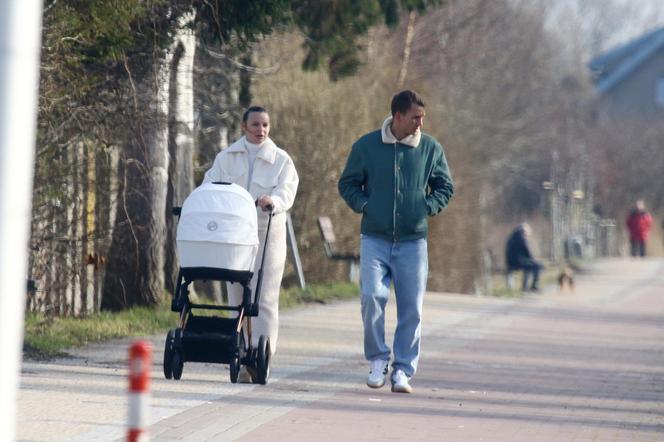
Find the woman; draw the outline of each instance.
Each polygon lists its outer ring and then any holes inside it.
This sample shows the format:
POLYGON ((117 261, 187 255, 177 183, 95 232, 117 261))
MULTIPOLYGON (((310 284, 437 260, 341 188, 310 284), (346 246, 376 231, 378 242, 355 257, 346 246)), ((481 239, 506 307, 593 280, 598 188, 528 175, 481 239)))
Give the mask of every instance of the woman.
MULTIPOLYGON (((252 319, 252 345, 257 346, 259 337, 263 335, 269 336, 271 353, 275 353, 278 336, 278 310, 279 294, 286 258, 286 213, 292 206, 297 190, 299 179, 293 163, 289 155, 281 149, 268 137, 270 129, 269 115, 263 107, 254 106, 248 108, 242 117, 242 129, 245 135, 217 155, 211 169, 206 172, 203 182, 222 181, 235 183, 247 189, 256 202, 258 213, 258 232, 260 243, 251 285, 252 293, 255 293, 257 276, 263 252, 268 219, 269 207, 273 208, 273 215, 264 266, 258 317, 252 319)), ((238 306, 242 300, 242 287, 238 284, 227 284, 229 303, 238 306)), ((239 381, 244 382, 251 382, 245 369, 240 372, 239 381)))

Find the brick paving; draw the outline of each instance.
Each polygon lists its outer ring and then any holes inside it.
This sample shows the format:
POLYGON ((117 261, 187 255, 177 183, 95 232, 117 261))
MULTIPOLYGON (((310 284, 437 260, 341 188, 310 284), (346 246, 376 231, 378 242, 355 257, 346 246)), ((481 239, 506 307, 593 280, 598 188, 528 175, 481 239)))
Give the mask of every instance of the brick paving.
POLYGON ((607 262, 582 279, 574 294, 547 293, 539 299, 529 299, 458 324, 452 329, 442 326, 426 337, 420 369, 413 383, 416 390, 414 395, 395 395, 386 388, 376 392, 357 386, 297 409, 245 435, 241 440, 321 440, 333 435, 339 440, 526 441, 664 441, 664 272, 661 263, 607 262))
MULTIPOLYGON (((664 441, 664 260, 639 260, 613 260, 596 263, 588 272, 578 276, 576 293, 559 293, 553 288, 518 300, 431 293, 426 296, 423 350, 419 370, 412 383, 416 391, 411 395, 390 393, 389 387, 373 391, 364 386, 367 367, 361 356, 361 328, 358 301, 299 309, 283 314, 280 342, 271 380, 267 386, 229 385, 227 367, 211 364, 187 364, 181 382, 160 380, 160 350, 164 337, 156 337, 151 436, 158 441, 367 440, 484 441, 664 441)), ((118 359, 126 347, 112 344, 84 350, 73 360, 28 364, 24 371, 19 403, 19 440, 121 440, 124 433, 121 416, 125 407, 123 378, 118 359), (66 373, 75 371, 79 386, 66 373), (51 406, 60 400, 59 413, 51 406), (50 408, 44 405, 44 399, 52 400, 50 408), (55 435, 49 428, 63 431, 55 435)), ((389 303, 389 322, 394 323, 394 302, 389 303)))

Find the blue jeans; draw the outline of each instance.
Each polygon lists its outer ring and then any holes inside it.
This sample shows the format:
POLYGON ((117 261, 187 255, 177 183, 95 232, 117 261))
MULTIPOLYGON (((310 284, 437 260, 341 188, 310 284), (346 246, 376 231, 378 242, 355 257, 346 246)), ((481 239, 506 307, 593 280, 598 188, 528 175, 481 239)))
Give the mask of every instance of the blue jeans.
POLYGON ((379 359, 390 360, 390 349, 385 342, 385 308, 389 295, 390 282, 394 284, 397 307, 397 322, 393 345, 394 360, 392 364, 393 369, 402 369, 409 378, 416 372, 420 350, 422 308, 428 273, 427 239, 421 239, 403 242, 390 242, 376 237, 361 235, 360 265, 361 275, 361 309, 364 327, 364 348, 365 356, 369 361, 379 359))

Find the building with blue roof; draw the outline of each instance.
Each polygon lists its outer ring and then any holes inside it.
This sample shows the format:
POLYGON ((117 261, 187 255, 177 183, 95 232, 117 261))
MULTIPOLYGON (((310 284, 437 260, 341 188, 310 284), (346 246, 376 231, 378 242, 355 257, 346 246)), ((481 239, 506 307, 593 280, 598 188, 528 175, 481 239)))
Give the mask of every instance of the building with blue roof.
POLYGON ((592 59, 589 64, 595 88, 600 98, 600 111, 603 116, 613 119, 659 119, 664 118, 664 27, 652 31, 628 43, 612 49, 592 59))

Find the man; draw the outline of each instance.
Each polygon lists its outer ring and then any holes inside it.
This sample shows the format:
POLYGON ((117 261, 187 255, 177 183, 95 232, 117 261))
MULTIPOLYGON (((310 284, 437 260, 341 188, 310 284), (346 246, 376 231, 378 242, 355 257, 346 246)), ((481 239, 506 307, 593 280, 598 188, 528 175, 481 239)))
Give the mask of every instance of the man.
POLYGON ((377 389, 384 385, 390 358, 390 348, 386 345, 384 336, 385 308, 388 299, 390 283, 394 284, 397 307, 397 324, 393 341, 392 392, 412 392, 409 380, 416 372, 420 349, 422 307, 428 274, 427 237, 427 216, 434 216, 446 207, 454 191, 453 183, 442 147, 434 138, 421 132, 425 111, 425 103, 413 91, 405 90, 393 96, 390 116, 383 122, 382 129, 366 134, 354 143, 338 185, 340 194, 354 211, 362 214, 360 260, 361 284, 361 309, 364 327, 364 356, 372 363, 366 385, 377 389))
POLYGON ((542 266, 539 262, 534 259, 530 249, 528 240, 531 234, 530 226, 524 222, 515 228, 508 238, 506 245, 506 259, 508 278, 510 273, 516 270, 523 270, 523 291, 527 291, 528 287, 529 275, 532 275, 532 282, 530 286, 530 291, 539 291, 538 283, 539 279, 539 273, 542 266))
POLYGON ((638 256, 643 258, 646 254, 646 243, 652 223, 652 217, 645 209, 645 205, 643 200, 637 200, 635 206, 630 212, 627 218, 626 223, 630 234, 631 256, 634 257, 638 256))

